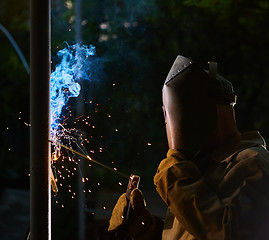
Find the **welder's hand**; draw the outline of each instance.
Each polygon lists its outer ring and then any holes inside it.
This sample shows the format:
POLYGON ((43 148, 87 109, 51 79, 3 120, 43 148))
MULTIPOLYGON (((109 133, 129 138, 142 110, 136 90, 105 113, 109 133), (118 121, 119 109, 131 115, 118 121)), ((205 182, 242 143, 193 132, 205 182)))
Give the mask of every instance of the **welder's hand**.
POLYGON ((149 212, 146 208, 146 204, 142 193, 139 189, 135 189, 131 192, 130 197, 131 205, 132 209, 128 219, 125 218, 128 205, 125 193, 121 195, 113 210, 109 225, 108 231, 123 231, 127 234, 133 238, 136 238, 136 236, 140 235, 154 222, 153 218, 149 212))

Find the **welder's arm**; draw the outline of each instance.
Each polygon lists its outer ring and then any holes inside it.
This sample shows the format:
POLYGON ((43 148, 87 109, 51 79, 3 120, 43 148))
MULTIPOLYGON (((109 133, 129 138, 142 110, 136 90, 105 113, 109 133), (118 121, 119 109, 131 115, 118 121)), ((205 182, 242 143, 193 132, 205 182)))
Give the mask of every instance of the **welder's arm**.
MULTIPOLYGON (((167 154, 167 158, 161 162, 154 179, 157 191, 168 206, 173 214, 187 231, 193 235, 197 239, 217 240, 236 239, 255 239, 245 233, 254 233, 258 231, 248 230, 253 226, 257 225, 258 220, 254 209, 250 211, 254 214, 242 218, 242 213, 249 210, 245 207, 244 203, 251 200, 245 193, 246 187, 250 188, 249 182, 257 182, 262 173, 253 161, 243 169, 241 164, 236 165, 230 173, 225 176, 224 183, 226 180, 226 189, 232 193, 221 199, 214 190, 210 188, 200 170, 192 161, 188 161, 179 151, 170 149, 167 154)), ((255 206, 260 205, 256 202, 255 206)))
POLYGON ((228 209, 219 199, 213 191, 209 189, 203 178, 200 170, 192 161, 188 161, 179 151, 170 149, 167 154, 167 158, 161 162, 154 179, 157 191, 169 207, 171 211, 183 226, 194 236, 198 239, 217 239, 221 240, 223 239, 220 235, 222 234, 223 222, 226 219, 223 219, 228 209), (210 238, 210 234, 214 234, 214 238, 210 238))
POLYGON ((124 233, 130 236, 134 240, 160 240, 162 235, 163 224, 162 220, 156 217, 151 215, 149 211, 147 210, 144 198, 142 193, 139 189, 135 189, 130 193, 130 198, 132 210, 127 220, 126 218, 127 204, 126 194, 125 193, 121 195, 113 210, 111 218, 109 222, 109 226, 108 231, 113 232, 119 232, 124 233))

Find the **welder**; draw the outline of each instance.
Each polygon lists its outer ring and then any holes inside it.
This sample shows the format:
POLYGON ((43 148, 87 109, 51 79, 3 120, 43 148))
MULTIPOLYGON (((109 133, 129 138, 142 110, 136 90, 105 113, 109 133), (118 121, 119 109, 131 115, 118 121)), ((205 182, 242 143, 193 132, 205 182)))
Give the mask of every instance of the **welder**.
POLYGON ((164 221, 150 214, 146 207, 142 192, 138 189, 131 191, 131 198, 132 214, 128 219, 124 218, 127 205, 125 193, 121 196, 115 206, 110 220, 109 231, 124 231, 133 239, 142 240, 146 239, 183 240, 261 240, 269 239, 269 153, 266 149, 265 142, 258 131, 240 133, 236 124, 234 107, 236 103, 236 97, 232 84, 217 73, 217 64, 209 61, 209 70, 205 71, 198 64, 183 56, 178 55, 165 81, 162 92, 166 130, 169 148, 167 156, 160 164, 154 177, 154 182, 157 191, 168 207, 167 214, 164 221))

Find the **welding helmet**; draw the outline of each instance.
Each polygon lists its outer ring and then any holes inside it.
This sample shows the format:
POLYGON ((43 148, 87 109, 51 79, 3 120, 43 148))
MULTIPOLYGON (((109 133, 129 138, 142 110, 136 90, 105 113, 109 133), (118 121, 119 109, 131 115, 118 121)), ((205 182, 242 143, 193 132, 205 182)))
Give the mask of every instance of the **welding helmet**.
POLYGON ((217 122, 217 115, 216 104, 227 104, 234 105, 236 96, 234 95, 232 85, 225 79, 217 74, 217 64, 212 62, 209 65, 209 71, 204 71, 199 65, 187 58, 178 55, 165 81, 163 88, 163 107, 165 118, 167 135, 169 148, 174 149, 178 149, 193 156, 200 150, 201 146, 205 143, 216 128, 217 122))

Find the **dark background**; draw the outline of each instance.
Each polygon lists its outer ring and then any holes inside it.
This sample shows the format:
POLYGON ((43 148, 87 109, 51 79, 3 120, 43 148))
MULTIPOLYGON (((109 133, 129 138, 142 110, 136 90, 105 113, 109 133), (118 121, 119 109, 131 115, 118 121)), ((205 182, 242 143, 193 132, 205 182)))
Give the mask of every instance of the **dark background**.
MULTIPOLYGON (((164 0, 83 0, 81 17, 82 43, 86 45, 93 44, 96 48, 96 63, 92 73, 91 81, 82 81, 82 94, 76 99, 70 99, 69 108, 75 119, 79 100, 83 99, 83 117, 89 116, 89 122, 94 128, 82 123, 78 127, 89 141, 85 148, 89 151, 94 151, 93 157, 101 162, 117 169, 126 174, 136 173, 141 176, 141 188, 145 193, 150 208, 162 217, 164 211, 159 211, 160 199, 154 195, 153 177, 159 162, 165 157, 167 146, 162 110, 161 91, 164 80, 177 55, 183 55, 199 63, 203 68, 207 68, 207 61, 216 61, 219 65, 219 73, 233 83, 238 99, 236 108, 239 131, 259 130, 266 140, 269 136, 269 114, 268 110, 269 70, 269 32, 268 28, 269 14, 269 0, 184 0, 180 1, 164 0)), ((5 35, 0 31, 0 108, 1 112, 0 125, 1 144, 0 149, 0 229, 1 239, 22 239, 29 220, 29 136, 29 76, 16 52, 5 35)), ((113 239, 111 235, 106 234, 107 221, 117 198, 126 189, 127 179, 96 165, 88 166, 88 162, 83 162, 83 177, 88 178, 86 188, 93 191, 85 193, 86 239, 113 239)), ((60 193, 52 197, 52 227, 53 239, 77 239, 77 198, 72 199, 69 190, 72 184, 72 194, 77 192, 77 171, 72 177, 62 182, 63 186, 58 185, 60 193)), ((29 62, 29 0, 0 0, 0 22, 15 39, 27 61, 29 62)), ((75 44, 75 1, 52 0, 52 70, 58 60, 55 53, 66 46, 65 41, 71 44, 75 44)), ((75 166, 56 162, 55 168, 71 169, 75 166)), ((62 174, 68 174, 66 170, 62 174)))

